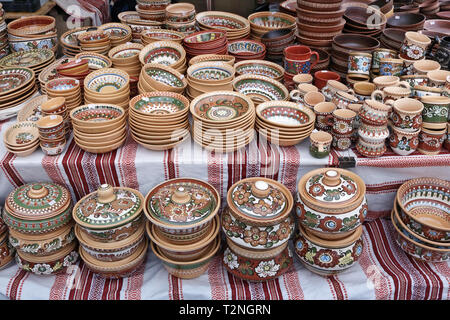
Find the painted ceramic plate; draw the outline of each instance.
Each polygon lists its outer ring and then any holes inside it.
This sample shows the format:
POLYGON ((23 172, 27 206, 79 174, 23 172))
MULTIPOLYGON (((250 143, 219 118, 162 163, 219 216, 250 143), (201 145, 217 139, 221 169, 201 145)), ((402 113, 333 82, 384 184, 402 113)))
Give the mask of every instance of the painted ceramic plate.
POLYGON ((119 23, 108 23, 99 27, 98 29, 104 31, 105 33, 110 35, 110 40, 122 39, 126 37, 132 33, 131 29, 128 25, 119 23))
POLYGON ((0 66, 5 67, 28 67, 30 68, 38 66, 47 62, 54 58, 54 54, 52 50, 48 49, 35 49, 35 50, 16 52, 9 55, 5 57, 0 60, 0 66))
POLYGON ((0 97, 5 97, 14 92, 28 85, 32 81, 34 80, 35 76, 34 71, 28 68, 10 67, 4 69, 0 69, 0 97))
POLYGON ((90 104, 88 105, 80 106, 71 111, 70 117, 80 121, 91 122, 101 122, 103 123, 109 120, 116 119, 124 115, 124 110, 118 106, 106 104, 90 104))
POLYGON ((74 49, 80 49, 78 38, 79 35, 86 32, 90 27, 81 27, 83 28, 78 28, 70 30, 66 32, 61 36, 60 41, 61 42, 63 46, 68 47, 74 49))
POLYGON ((159 115, 172 114, 186 109, 189 105, 189 101, 183 96, 179 94, 166 92, 165 93, 159 92, 153 92, 140 95, 134 98, 130 102, 130 106, 136 111, 150 115, 159 115))
POLYGON ((27 145, 33 144, 35 142, 39 139, 39 131, 37 126, 35 122, 27 121, 22 122, 16 122, 5 131, 4 136, 4 141, 9 145, 15 147, 21 147, 27 145))

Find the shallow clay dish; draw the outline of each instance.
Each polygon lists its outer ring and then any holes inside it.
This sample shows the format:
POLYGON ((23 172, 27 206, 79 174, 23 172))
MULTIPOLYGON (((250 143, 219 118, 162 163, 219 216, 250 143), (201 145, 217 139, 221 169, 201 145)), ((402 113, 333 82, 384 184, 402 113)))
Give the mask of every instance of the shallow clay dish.
POLYGON ((387 28, 397 28, 405 30, 420 30, 425 22, 426 18, 423 14, 419 13, 400 12, 396 13, 387 20, 387 28))
POLYGON ((80 106, 71 110, 70 115, 71 120, 76 124, 83 127, 90 127, 94 128, 98 126, 102 126, 111 125, 120 122, 125 117, 125 113, 124 109, 116 105, 110 104, 91 104, 80 106))
POLYGON ((35 144, 38 139, 39 141, 39 131, 37 126, 35 122, 31 121, 24 121, 22 122, 17 122, 12 125, 4 132, 3 139, 4 143, 9 147, 26 147, 35 144))
POLYGON ((148 63, 157 63, 173 67, 175 69, 179 67, 186 57, 186 53, 183 47, 179 44, 175 42, 171 41, 156 41, 144 47, 139 54, 139 58, 140 62, 144 65, 148 63))

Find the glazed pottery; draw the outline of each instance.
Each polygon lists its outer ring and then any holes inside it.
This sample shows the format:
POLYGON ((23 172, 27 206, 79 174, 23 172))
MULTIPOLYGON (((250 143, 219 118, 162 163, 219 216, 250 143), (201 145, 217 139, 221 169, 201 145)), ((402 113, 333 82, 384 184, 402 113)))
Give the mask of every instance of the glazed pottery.
POLYGON ((360 101, 358 102, 362 102, 367 99, 371 99, 371 94, 375 91, 376 87, 376 85, 370 82, 360 81, 362 82, 357 82, 353 84, 354 96, 360 101))
POLYGON ((297 86, 302 83, 305 83, 312 84, 313 78, 314 77, 310 74, 298 74, 293 77, 293 80, 296 86, 297 86))
POLYGON ((363 52, 353 52, 349 54, 348 61, 348 74, 360 74, 369 75, 371 69, 372 59, 372 54, 363 52))
POLYGON ((263 102, 276 100, 281 101, 289 99, 289 93, 285 86, 281 83, 268 77, 255 75, 242 75, 234 79, 232 83, 234 90, 243 94, 251 98, 256 105, 263 102))
POLYGON ((388 116, 391 110, 390 106, 382 103, 375 100, 365 100, 360 110, 359 115, 362 121, 370 125, 386 125, 388 120, 388 116))
POLYGON ((358 136, 364 140, 364 141, 369 143, 376 144, 384 143, 385 139, 389 137, 389 131, 386 125, 369 125, 364 123, 359 127, 358 132, 358 136))
POLYGON ((419 143, 419 139, 418 137, 420 132, 419 130, 415 131, 407 131, 403 129, 400 129, 396 127, 392 127, 392 132, 389 139, 389 144, 391 148, 396 154, 404 156, 404 155, 408 155, 416 151, 419 143))
POLYGON ((39 131, 39 135, 41 139, 54 140, 60 139, 65 135, 64 126, 64 120, 62 116, 58 115, 51 115, 40 118, 36 123, 39 131))
POLYGON ((297 90, 293 90, 289 93, 291 100, 295 101, 296 102, 303 103, 305 94, 309 92, 317 92, 319 91, 317 87, 311 84, 304 83, 297 85, 297 90))
POLYGON ((399 59, 387 58, 382 58, 384 59, 380 59, 380 61, 379 72, 380 76, 401 76, 403 73, 403 60, 399 59))
POLYGON ((359 154, 363 155, 365 157, 372 158, 376 158, 382 156, 386 151, 386 145, 384 140, 380 142, 372 142, 366 141, 362 138, 360 137, 357 142, 355 147, 359 154))
POLYGON ((277 64, 269 61, 259 60, 245 60, 235 64, 236 75, 252 74, 253 75, 265 76, 273 79, 278 81, 282 80, 284 73, 284 69, 277 64))
POLYGON ((332 135, 324 131, 315 131, 317 132, 312 132, 310 136, 310 146, 309 150, 311 155, 316 158, 323 158, 328 156, 330 151, 332 140, 333 139, 332 135))
POLYGON ((314 73, 314 84, 320 91, 327 84, 328 80, 332 80, 339 81, 340 79, 340 75, 335 72, 327 70, 321 70, 314 73))
POLYGON ((61 154, 64 150, 66 145, 66 140, 64 136, 62 138, 47 140, 45 140, 41 138, 40 145, 41 148, 44 153, 48 156, 53 156, 61 154))
POLYGON ((442 88, 444 88, 446 84, 446 80, 450 75, 450 71, 444 70, 433 70, 435 71, 431 71, 427 72, 428 81, 427 85, 431 87, 442 88))
POLYGON ((333 125, 332 127, 333 133, 340 135, 345 135, 352 134, 353 130, 352 122, 353 122, 356 116, 356 113, 351 110, 347 109, 337 109, 332 112, 333 118, 333 125))
MULTIPOLYGON (((438 49, 434 52, 430 52, 430 57, 440 63, 441 67, 446 70, 450 70, 450 36, 446 36, 442 37, 438 37, 434 39, 438 44, 438 49)), ((433 42, 430 46, 430 47, 434 47, 434 43, 433 42)))
POLYGON ((377 72, 380 68, 380 60, 383 59, 389 58, 393 59, 397 58, 397 51, 384 48, 378 48, 380 49, 375 49, 372 54, 372 70, 377 72))
POLYGON ((406 59, 416 60, 420 60, 424 57, 428 47, 431 43, 431 39, 424 35, 414 31, 409 31, 405 33, 405 38, 402 45, 400 49, 400 56, 406 59))
POLYGON ((338 109, 347 109, 348 105, 351 104, 357 103, 359 100, 352 94, 350 94, 344 91, 339 91, 335 92, 330 101, 336 105, 338 109))
POLYGON ((450 107, 450 97, 440 96, 425 96, 420 99, 424 106, 422 114, 423 118, 423 127, 431 129, 445 129, 448 118, 450 107))
POLYGON ((39 139, 39 131, 37 126, 35 122, 29 121, 23 121, 21 122, 17 122, 7 128, 4 133, 3 137, 3 141, 6 148, 11 151, 12 150, 21 149, 19 150, 27 149, 31 146, 35 144, 39 139))
POLYGON ((423 154, 432 155, 439 154, 442 148, 442 146, 446 137, 446 129, 428 129, 423 127, 419 135, 419 140, 418 151, 423 154))
POLYGON ((333 132, 332 131, 333 138, 332 147, 335 149, 339 151, 345 151, 349 149, 351 147, 353 139, 353 135, 352 133, 344 135, 340 135, 333 132))
POLYGON ((326 97, 327 101, 331 101, 337 92, 342 91, 352 95, 354 93, 353 89, 349 89, 347 86, 340 82, 335 80, 328 80, 325 86, 321 89, 321 93, 326 97))
POLYGON ((397 76, 377 76, 379 77, 374 78, 373 82, 376 86, 378 90, 381 90, 386 87, 391 86, 400 86, 402 87, 409 88, 410 86, 408 82, 404 81, 401 82, 399 77, 397 76))
POLYGON ((391 116, 392 124, 403 131, 415 132, 420 130, 422 125, 422 113, 424 106, 421 102, 415 99, 408 98, 404 98, 398 100, 393 103, 393 107, 391 116))
POLYGON ((313 91, 306 93, 303 98, 304 105, 311 109, 313 109, 315 105, 319 104, 317 103, 325 102, 325 98, 323 94, 319 92, 313 91))
POLYGON ((333 124, 333 111, 335 111, 336 107, 335 103, 329 102, 323 102, 314 106, 314 112, 316 116, 316 121, 315 125, 316 129, 325 131, 330 132, 332 128, 333 124))
POLYGON ((376 90, 372 92, 371 97, 372 100, 376 100, 382 102, 386 104, 391 105, 398 99, 407 98, 411 96, 411 89, 402 87, 388 86, 390 87, 384 87, 383 90, 376 90))
POLYGON ((437 61, 432 60, 422 59, 423 60, 415 61, 413 64, 413 68, 414 74, 427 74, 429 71, 440 70, 441 66, 440 65, 437 61))

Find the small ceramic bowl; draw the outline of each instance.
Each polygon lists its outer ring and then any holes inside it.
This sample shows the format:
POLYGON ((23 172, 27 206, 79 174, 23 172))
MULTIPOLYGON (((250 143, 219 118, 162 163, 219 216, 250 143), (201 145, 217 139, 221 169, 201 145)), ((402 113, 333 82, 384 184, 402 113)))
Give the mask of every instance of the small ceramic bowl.
POLYGON ((186 53, 184 49, 180 44, 170 41, 156 41, 144 47, 139 54, 139 58, 140 62, 144 65, 148 63, 157 63, 172 67, 172 68, 177 69, 184 62, 186 57, 186 53))
POLYGON ((228 50, 229 54, 240 57, 251 56, 262 55, 265 53, 266 49, 265 45, 260 42, 252 40, 233 40, 235 41, 230 41, 228 44, 228 50))
POLYGON ((47 93, 52 93, 61 94, 59 93, 73 94, 80 89, 80 83, 78 80, 71 78, 59 78, 48 81, 46 84, 45 87, 47 93))
POLYGON ((280 101, 287 101, 289 98, 289 93, 286 87, 282 83, 272 79, 264 76, 252 75, 241 75, 233 80, 233 89, 236 91, 246 95, 246 96, 250 97, 255 104, 263 103, 264 102, 277 100, 280 101))
POLYGON ((117 94, 129 89, 130 75, 129 77, 128 73, 119 69, 109 68, 103 68, 89 74, 84 80, 84 90, 88 90, 90 92, 104 94, 117 94))
POLYGON ((151 86, 159 91, 171 91, 179 93, 183 92, 187 86, 187 82, 182 74, 173 68, 169 67, 159 64, 153 63, 143 65, 142 70, 142 74, 146 79, 151 86))
POLYGON ((141 33, 141 40, 144 45, 148 45, 149 44, 156 41, 173 41, 179 43, 180 45, 185 37, 183 33, 172 30, 160 29, 149 29, 147 30, 143 30, 141 33))
POLYGON ((275 80, 280 81, 283 79, 284 71, 283 67, 275 63, 269 61, 261 60, 245 60, 235 64, 236 73, 238 76, 246 74, 249 74, 269 77, 275 80))
POLYGON ((59 115, 50 115, 41 118, 36 122, 39 132, 39 137, 42 139, 52 140, 53 139, 58 139, 64 136, 64 118, 59 115))
MULTIPOLYGON (((203 55, 198 55, 194 57, 189 60, 189 66, 201 62, 221 62, 229 64, 230 66, 234 66, 235 64, 235 57, 230 55, 226 55, 206 54, 201 54, 203 55)), ((237 74, 237 69, 236 72, 237 74)))
POLYGON ((182 117, 188 114, 189 108, 189 101, 187 98, 180 94, 168 92, 152 92, 139 95, 130 100, 129 106, 130 110, 135 111, 143 117, 147 116, 153 120, 156 120, 153 118, 165 119, 166 122, 169 119, 182 117))
POLYGON ((49 156, 53 156, 61 154, 64 150, 67 142, 64 135, 63 137, 62 137, 62 138, 46 141, 42 139, 41 138, 40 145, 40 146, 42 150, 45 154, 49 156))
POLYGON ((79 126, 95 128, 100 125, 107 125, 119 123, 125 116, 125 110, 118 106, 110 104, 91 104, 87 105, 84 105, 71 110, 70 115, 71 121, 79 126))
POLYGON ((187 77, 191 80, 198 83, 207 84, 223 84, 231 82, 234 78, 235 72, 234 68, 226 64, 218 62, 200 62, 190 66, 187 70, 187 77))
POLYGON ((441 69, 441 65, 437 61, 424 59, 423 60, 415 61, 413 64, 414 73, 416 74, 420 74, 424 75, 428 73, 430 71, 439 70, 441 69))
POLYGON ((22 122, 17 122, 11 126, 4 132, 3 139, 4 143, 7 148, 27 148, 36 143, 39 139, 39 131, 36 122, 30 121, 24 121, 22 122))
POLYGON ((111 68, 112 66, 112 61, 105 56, 100 54, 95 53, 81 52, 75 56, 75 59, 83 59, 88 60, 88 68, 91 70, 96 70, 104 68, 111 68))

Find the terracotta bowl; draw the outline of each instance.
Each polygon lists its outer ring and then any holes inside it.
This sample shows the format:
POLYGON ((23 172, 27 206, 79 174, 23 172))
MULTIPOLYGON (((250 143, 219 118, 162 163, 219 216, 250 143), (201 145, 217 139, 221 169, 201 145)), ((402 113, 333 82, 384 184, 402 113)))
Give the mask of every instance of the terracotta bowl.
POLYGON ((88 60, 88 66, 90 70, 97 70, 103 68, 111 68, 112 64, 112 62, 109 58, 105 56, 100 54, 94 53, 81 52, 75 56, 75 59, 84 59, 88 60))
POLYGON ((230 66, 234 66, 235 62, 235 57, 230 55, 225 55, 207 54, 203 54, 192 58, 189 62, 189 66, 201 62, 223 62, 229 64, 230 66))
POLYGON ((151 86, 159 91, 166 91, 183 92, 187 85, 187 83, 183 75, 174 69, 160 64, 152 63, 154 64, 147 64, 142 67, 142 74, 146 79, 146 80, 151 86))
POLYGON ((238 76, 246 74, 265 76, 273 79, 279 81, 283 79, 284 72, 284 68, 277 64, 273 62, 262 60, 245 60, 235 64, 235 69, 238 76))
POLYGON ((306 17, 316 18, 325 19, 341 18, 344 14, 345 12, 345 8, 341 7, 340 9, 332 11, 328 11, 322 10, 324 11, 318 11, 306 10, 298 7, 296 11, 297 11, 297 16, 306 17))
POLYGON ((186 53, 183 47, 179 44, 174 42, 168 41, 156 41, 144 47, 139 54, 139 58, 140 62, 144 65, 148 63, 159 63, 165 65, 170 66, 176 69, 185 61, 186 53))
POLYGON ((236 34, 241 34, 244 29, 250 29, 250 24, 248 20, 236 14, 226 12, 218 11, 204 11, 206 12, 197 13, 196 18, 195 18, 200 27, 200 28, 213 29, 217 29, 226 30, 228 35, 236 34))
POLYGON ((141 33, 141 40, 144 45, 146 45, 156 41, 173 41, 179 43, 180 45, 185 37, 183 33, 172 30, 162 29, 146 29, 148 30, 143 30, 141 33))
POLYGON ((235 56, 247 56, 263 54, 266 50, 266 49, 265 45, 260 42, 251 40, 233 40, 235 41, 230 41, 228 44, 228 50, 229 54, 231 54, 235 56))
POLYGON ((5 131, 3 135, 3 140, 5 144, 8 148, 21 148, 23 151, 23 148, 27 149, 31 146, 35 144, 38 139, 39 141, 39 132, 38 127, 36 123, 32 121, 25 121, 21 122, 17 122, 10 126, 5 131))
POLYGON ((226 38, 226 32, 221 30, 204 30, 206 31, 201 31, 193 33, 187 36, 183 40, 183 45, 186 49, 195 49, 206 50, 218 47, 226 46, 227 41, 226 38))
POLYGON ((252 99, 255 104, 256 104, 268 101, 279 100, 283 100, 285 101, 289 99, 289 92, 285 86, 282 83, 267 77, 263 76, 248 74, 250 75, 242 75, 237 77, 233 82, 233 89, 238 92, 244 94, 252 99))
POLYGON ((222 63, 218 62, 200 62, 190 66, 187 70, 187 75, 188 79, 200 84, 224 84, 229 83, 233 80, 235 73, 235 69, 227 64, 222 63))
POLYGON ((9 23, 7 27, 9 33, 16 36, 20 36, 35 35, 44 34, 51 31, 55 28, 55 18, 50 16, 41 16, 37 16, 25 17, 17 19, 9 23))
POLYGON ((76 93, 76 92, 80 90, 80 83, 78 80, 71 78, 59 78, 48 81, 45 86, 47 94, 48 93, 63 94, 72 95, 76 93))
POLYGON ((91 104, 78 107, 71 110, 70 115, 71 121, 75 124, 81 127, 86 127, 95 129, 96 127, 101 126, 112 125, 121 122, 125 117, 125 110, 118 106, 110 104, 91 104))
POLYGON ((348 50, 348 49, 353 51, 362 50, 374 50, 380 46, 380 42, 372 37, 368 36, 353 34, 341 34, 343 35, 338 35, 333 38, 333 43, 338 46, 348 50))
POLYGON ((283 101, 273 101, 271 102, 266 102, 259 105, 256 110, 258 118, 265 122, 279 128, 296 128, 307 127, 314 123, 315 119, 315 115, 313 111, 306 107, 297 104, 293 102, 283 101))
POLYGON ((397 28, 405 30, 420 30, 425 22, 426 18, 423 14, 419 13, 398 12, 400 13, 396 13, 387 20, 386 26, 389 28, 397 28))
POLYGON ((127 72, 123 71, 119 69, 111 68, 104 68, 95 71, 89 74, 84 80, 84 90, 88 91, 94 94, 99 94, 103 95, 112 94, 117 94, 124 91, 129 90, 130 77, 127 72))
POLYGON ((373 8, 367 9, 370 7, 364 5, 358 6, 353 6, 347 7, 344 16, 345 20, 350 24, 365 29, 369 29, 368 23, 370 20, 370 29, 383 29, 387 22, 386 16, 379 10, 373 8))
POLYGON ((295 28, 295 18, 287 14, 279 12, 274 12, 267 11, 263 12, 257 12, 250 15, 248 17, 252 31, 253 32, 257 32, 263 34, 266 32, 277 29, 284 29, 286 28, 291 29, 295 28))
POLYGON ((163 119, 167 122, 168 119, 177 119, 186 115, 187 115, 189 108, 189 100, 180 94, 169 92, 153 92, 139 95, 130 100, 129 104, 129 108, 139 114, 143 117, 147 116, 152 119, 156 118, 163 119))

